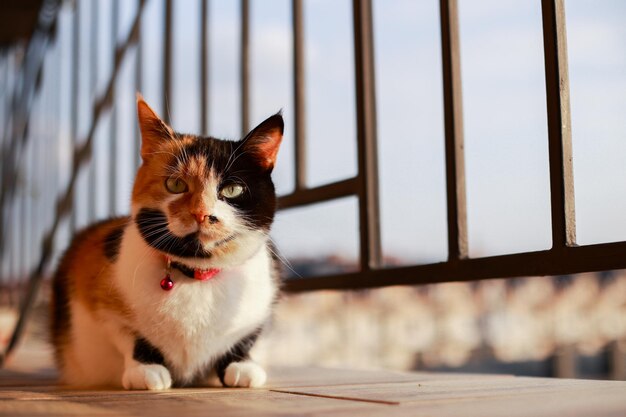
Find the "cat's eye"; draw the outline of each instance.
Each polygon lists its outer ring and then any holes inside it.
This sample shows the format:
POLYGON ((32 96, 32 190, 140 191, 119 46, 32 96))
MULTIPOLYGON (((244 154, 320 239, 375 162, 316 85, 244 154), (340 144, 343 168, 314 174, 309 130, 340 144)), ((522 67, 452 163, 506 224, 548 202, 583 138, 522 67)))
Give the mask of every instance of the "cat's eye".
POLYGON ((188 187, 186 183, 182 180, 178 178, 171 177, 166 180, 165 185, 166 188, 168 192, 175 194, 179 194, 188 191, 188 187))
POLYGON ((221 192, 220 190, 220 195, 225 198, 229 199, 233 199, 239 197, 243 194, 244 190, 243 186, 239 184, 229 184, 222 188, 221 192))

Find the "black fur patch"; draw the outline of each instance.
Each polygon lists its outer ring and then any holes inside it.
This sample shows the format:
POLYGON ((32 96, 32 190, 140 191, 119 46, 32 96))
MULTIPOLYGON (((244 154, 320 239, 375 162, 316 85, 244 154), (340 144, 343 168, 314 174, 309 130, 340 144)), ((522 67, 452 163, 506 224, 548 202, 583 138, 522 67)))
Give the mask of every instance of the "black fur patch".
POLYGON ((163 356, 161 352, 144 338, 139 337, 135 340, 135 344, 133 354, 133 358, 139 362, 145 364, 156 364, 165 365, 165 361, 163 356))
POLYGON ((108 233, 104 239, 103 244, 103 248, 105 256, 111 261, 115 261, 119 255, 119 251, 123 234, 125 226, 121 225, 113 229, 108 233))
POLYGON ((144 240, 148 245, 160 251, 176 256, 186 258, 209 258, 213 255, 204 249, 197 237, 197 233, 192 233, 183 237, 179 237, 173 234, 167 226, 167 217, 161 210, 146 208, 142 208, 137 215, 134 220, 137 225, 138 229, 144 240))
POLYGON ((240 362, 249 359, 249 353, 259 336, 262 329, 260 328, 242 339, 227 353, 218 360, 215 365, 216 371, 221 382, 225 385, 224 380, 226 367, 234 362, 240 362))

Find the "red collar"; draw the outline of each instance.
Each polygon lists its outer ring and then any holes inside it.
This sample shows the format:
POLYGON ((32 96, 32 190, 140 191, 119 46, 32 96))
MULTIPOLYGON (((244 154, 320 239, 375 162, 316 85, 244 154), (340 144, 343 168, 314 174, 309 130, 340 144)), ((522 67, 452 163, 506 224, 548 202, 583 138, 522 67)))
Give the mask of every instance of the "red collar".
POLYGON ((165 258, 166 262, 166 269, 169 275, 171 268, 176 269, 186 276, 193 279, 201 281, 206 281, 211 279, 221 272, 221 269, 217 268, 201 269, 193 268, 179 262, 172 261, 170 257, 166 256, 165 258))

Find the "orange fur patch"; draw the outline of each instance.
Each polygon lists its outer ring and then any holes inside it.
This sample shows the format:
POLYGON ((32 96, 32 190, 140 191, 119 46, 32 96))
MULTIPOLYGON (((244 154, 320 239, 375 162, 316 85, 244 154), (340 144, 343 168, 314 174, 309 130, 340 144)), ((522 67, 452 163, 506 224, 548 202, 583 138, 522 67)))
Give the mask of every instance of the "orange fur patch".
MULTIPOLYGON (((67 301, 75 300, 82 304, 86 309, 94 314, 102 310, 110 311, 128 319, 132 318, 132 312, 117 288, 113 285, 111 260, 105 255, 105 238, 114 230, 128 223, 129 217, 113 219, 96 224, 77 234, 72 243, 64 255, 59 266, 54 285, 67 296, 67 301)), ((68 350, 69 327, 70 323, 59 323, 68 327, 55 329, 54 319, 52 325, 52 341, 55 346, 55 358, 58 365, 62 368, 66 357, 72 354, 68 350)), ((53 302, 51 306, 51 317, 57 317, 61 310, 69 311, 70 305, 57 305, 53 302)))
POLYGON ((65 270, 75 298, 80 302, 90 311, 95 312, 101 309, 111 310, 125 317, 130 317, 132 313, 114 284, 111 276, 112 262, 105 256, 104 247, 104 240, 109 233, 116 228, 128 223, 128 218, 120 218, 108 221, 88 230, 85 236, 79 236, 78 243, 70 248, 66 256, 67 264, 65 270))

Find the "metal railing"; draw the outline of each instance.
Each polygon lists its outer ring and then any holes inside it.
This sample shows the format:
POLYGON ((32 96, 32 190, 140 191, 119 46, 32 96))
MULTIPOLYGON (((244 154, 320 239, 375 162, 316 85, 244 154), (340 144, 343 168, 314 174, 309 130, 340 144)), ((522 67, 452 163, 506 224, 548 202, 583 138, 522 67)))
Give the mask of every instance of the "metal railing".
MULTIPOLYGON (((626 242, 580 246, 576 244, 566 38, 564 0, 542 0, 543 36, 549 151, 552 232, 552 248, 548 250, 470 259, 468 250, 464 156, 462 94, 457 0, 440 0, 440 16, 443 86, 448 242, 448 258, 445 262, 389 268, 383 268, 381 250, 377 155, 377 135, 372 12, 371 0, 352 0, 358 173, 355 177, 315 187, 307 187, 305 120, 306 110, 303 13, 303 0, 292 0, 295 191, 279 197, 279 208, 285 210, 351 196, 358 197, 360 241, 360 267, 358 271, 327 276, 292 279, 286 282, 285 291, 293 292, 327 289, 348 289, 538 275, 553 275, 626 268, 626 242)), ((39 288, 56 250, 54 243, 63 222, 72 217, 77 179, 91 161, 95 133, 105 114, 111 114, 111 124, 116 125, 114 96, 121 65, 135 51, 135 88, 142 90, 142 39, 140 35, 147 0, 138 0, 130 30, 125 38, 118 40, 117 16, 119 0, 109 3, 112 10, 113 65, 104 89, 98 94, 92 94, 90 124, 84 137, 78 138, 77 120, 78 102, 78 42, 72 42, 72 82, 70 96, 73 154, 69 179, 58 194, 51 223, 36 238, 25 242, 42 246, 39 255, 25 274, 24 268, 11 270, 3 275, 27 275, 28 284, 20 303, 20 319, 8 349, 15 346, 39 288)), ((33 38, 9 100, 5 89, 4 104, 10 103, 7 113, 12 122, 2 141, 2 216, 0 241, 3 262, 24 254, 22 249, 30 249, 29 245, 4 245, 9 227, 22 227, 24 222, 14 224, 13 220, 20 210, 19 181, 22 175, 20 156, 29 139, 27 126, 33 118, 28 105, 40 91, 44 55, 58 28, 53 20, 40 26, 41 40, 33 38)), ((240 72, 241 132, 247 132, 250 120, 250 6, 248 0, 240 0, 240 72)), ((200 80, 200 130, 206 133, 208 126, 209 95, 208 86, 208 0, 200 0, 199 32, 200 80)), ((163 0, 162 81, 162 109, 168 109, 168 99, 172 96, 173 0, 163 0)), ((97 55, 107 52, 97 50, 98 28, 91 30, 91 92, 96 92, 97 55)), ((84 2, 79 1, 67 7, 73 7, 74 40, 79 38, 79 8, 84 2)), ((111 171, 113 175, 110 182, 111 213, 115 207, 116 171, 111 171)), ((112 169, 119 151, 112 139, 109 163, 112 169)), ((97 18, 96 2, 92 2, 91 11, 94 26, 97 18)), ((59 3, 50 0, 51 9, 58 10, 59 3)))

